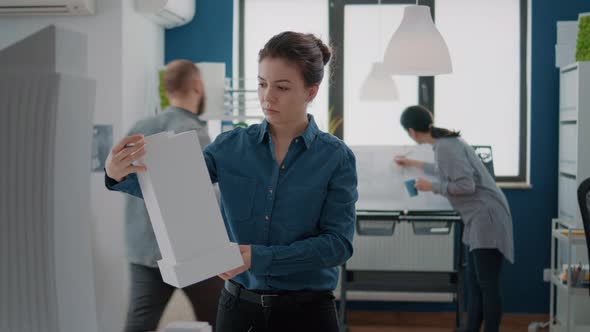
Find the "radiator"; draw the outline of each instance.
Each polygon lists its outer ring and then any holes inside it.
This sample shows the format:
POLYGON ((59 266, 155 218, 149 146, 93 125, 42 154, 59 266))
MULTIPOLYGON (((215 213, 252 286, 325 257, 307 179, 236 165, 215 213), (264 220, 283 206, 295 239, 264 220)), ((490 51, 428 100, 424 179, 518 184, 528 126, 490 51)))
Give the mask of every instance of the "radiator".
POLYGON ((401 222, 396 225, 393 236, 365 236, 356 234, 353 241, 354 253, 352 257, 347 263, 347 268, 353 270, 374 270, 397 271, 452 271, 454 260, 454 242, 453 229, 450 234, 442 235, 414 235, 411 223, 401 222))
MULTIPOLYGON (((454 259, 455 243, 453 234, 457 225, 453 224, 449 235, 415 235, 411 223, 401 222, 396 225, 393 236, 367 236, 355 234, 353 242, 354 254, 346 263, 347 270, 392 271, 410 271, 445 272, 452 271, 454 267, 454 259)), ((381 301, 426 302, 451 302, 455 299, 452 293, 402 292, 347 291, 347 300, 381 301)), ((336 298, 340 299, 340 281, 335 291, 336 298)))

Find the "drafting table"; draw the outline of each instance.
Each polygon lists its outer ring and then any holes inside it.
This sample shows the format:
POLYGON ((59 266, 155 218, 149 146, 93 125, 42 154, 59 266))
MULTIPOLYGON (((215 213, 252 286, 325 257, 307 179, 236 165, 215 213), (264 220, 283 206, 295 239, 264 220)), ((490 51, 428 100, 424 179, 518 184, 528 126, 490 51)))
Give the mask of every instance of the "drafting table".
MULTIPOLYGON (((360 235, 375 237, 392 236, 397 225, 404 223, 411 223, 415 236, 441 234, 453 237, 454 246, 451 253, 453 261, 452 268, 437 271, 401 270, 388 270, 347 268, 347 264, 342 265, 340 285, 340 306, 339 317, 342 328, 346 330, 346 313, 347 291, 451 293, 456 306, 456 325, 460 326, 463 311, 462 272, 463 247, 461 240, 463 227, 460 216, 454 212, 447 199, 442 196, 423 192, 415 197, 410 197, 405 190, 404 181, 418 177, 428 177, 421 170, 400 167, 394 164, 393 156, 406 154, 408 158, 429 161, 433 161, 433 152, 430 145, 418 146, 351 146, 357 160, 357 165, 359 200, 357 204, 356 237, 360 235)), ((359 254, 359 248, 355 248, 355 255, 359 254)))
POLYGON ((341 266, 340 293, 340 311, 339 311, 341 326, 346 326, 346 313, 347 291, 412 292, 439 293, 452 293, 456 307, 456 326, 459 327, 462 321, 464 309, 463 294, 463 245, 461 241, 463 226, 460 216, 452 211, 431 211, 427 212, 411 211, 400 212, 394 211, 357 210, 357 234, 379 236, 389 232, 392 236, 396 224, 402 222, 412 223, 415 231, 418 236, 417 229, 424 232, 433 231, 451 231, 451 224, 457 224, 454 228, 457 249, 454 258, 454 269, 450 271, 390 271, 368 270, 355 270, 347 269, 346 263, 341 266), (447 224, 441 227, 421 226, 419 224, 432 224, 433 222, 447 224))

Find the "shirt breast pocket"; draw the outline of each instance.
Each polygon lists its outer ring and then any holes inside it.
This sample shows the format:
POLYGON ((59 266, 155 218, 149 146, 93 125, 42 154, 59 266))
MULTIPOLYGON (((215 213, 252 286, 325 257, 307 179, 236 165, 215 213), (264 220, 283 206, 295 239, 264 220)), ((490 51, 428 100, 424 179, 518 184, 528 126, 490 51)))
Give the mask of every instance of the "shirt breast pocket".
POLYGON ((222 172, 218 176, 221 201, 222 205, 227 217, 232 220, 245 220, 250 218, 252 213, 257 183, 255 179, 245 177, 222 172))

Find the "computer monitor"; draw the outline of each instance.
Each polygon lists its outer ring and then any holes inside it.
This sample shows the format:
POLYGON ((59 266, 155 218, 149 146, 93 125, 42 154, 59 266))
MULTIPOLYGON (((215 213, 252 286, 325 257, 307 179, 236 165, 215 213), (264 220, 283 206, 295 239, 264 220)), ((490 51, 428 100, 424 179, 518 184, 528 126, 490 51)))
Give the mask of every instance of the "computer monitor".
POLYGON ((492 147, 490 146, 479 145, 475 145, 471 147, 473 147, 475 151, 477 156, 480 158, 484 165, 490 173, 491 177, 495 179, 495 175, 493 163, 492 147))

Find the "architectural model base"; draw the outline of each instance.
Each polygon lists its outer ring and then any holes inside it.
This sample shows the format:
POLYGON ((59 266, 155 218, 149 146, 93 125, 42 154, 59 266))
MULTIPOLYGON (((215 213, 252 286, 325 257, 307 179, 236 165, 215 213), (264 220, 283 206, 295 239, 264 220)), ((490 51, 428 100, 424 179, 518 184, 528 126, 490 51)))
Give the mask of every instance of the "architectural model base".
POLYGON ((194 284, 232 269, 243 264, 243 261, 237 244, 231 243, 226 247, 217 247, 190 261, 182 262, 170 262, 163 259, 157 262, 163 279, 167 283, 178 288, 183 288, 189 285, 194 284))

